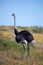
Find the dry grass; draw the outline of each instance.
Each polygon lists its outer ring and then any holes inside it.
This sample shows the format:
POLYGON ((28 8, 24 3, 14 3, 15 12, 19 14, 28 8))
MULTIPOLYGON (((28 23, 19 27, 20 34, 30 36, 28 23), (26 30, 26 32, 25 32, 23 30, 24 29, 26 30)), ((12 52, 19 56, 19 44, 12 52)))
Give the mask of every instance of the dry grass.
POLYGON ((33 50, 35 49, 31 50, 35 52, 32 53, 31 58, 26 58, 28 59, 24 58, 21 58, 21 54, 15 51, 13 50, 15 49, 10 49, 6 51, 0 51, 0 65, 43 65, 43 51, 40 51, 39 48, 36 48, 35 51, 33 50))
MULTIPOLYGON (((18 46, 17 46, 14 44, 12 45, 12 44, 11 43, 13 43, 13 42, 10 41, 10 42, 5 42, 6 43, 8 43, 9 46, 9 44, 10 43, 10 46, 11 45, 13 46, 9 47, 11 48, 6 49, 7 47, 6 48, 5 46, 5 50, 0 50, 0 65, 43 65, 43 33, 32 33, 37 43, 35 44, 40 46, 38 47, 33 47, 35 48, 30 47, 30 53, 31 57, 29 58, 23 58, 22 56, 22 52, 21 51, 19 52, 20 51, 15 51, 18 50, 22 48, 19 47, 19 49, 17 48, 18 46), (15 48, 17 49, 15 50, 15 48)), ((11 37, 11 40, 13 38, 14 34, 13 34, 11 30, 11 32, 9 31, 4 31, 2 32, 1 30, 0 35, 2 34, 5 38, 11 37)), ((15 40, 14 42, 14 43, 15 43, 15 40)), ((2 45, 1 44, 1 46, 2 46, 2 45)), ((3 46, 3 48, 4 48, 4 47, 3 46)))
POLYGON ((43 33, 33 33, 34 38, 38 44, 43 44, 43 33))

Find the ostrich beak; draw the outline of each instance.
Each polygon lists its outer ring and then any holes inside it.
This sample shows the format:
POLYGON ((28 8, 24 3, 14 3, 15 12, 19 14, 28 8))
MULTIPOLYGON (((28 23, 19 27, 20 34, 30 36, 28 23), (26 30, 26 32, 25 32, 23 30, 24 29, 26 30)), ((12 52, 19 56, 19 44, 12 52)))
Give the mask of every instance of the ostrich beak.
POLYGON ((32 40, 31 42, 32 46, 35 46, 36 43, 35 40, 32 40))

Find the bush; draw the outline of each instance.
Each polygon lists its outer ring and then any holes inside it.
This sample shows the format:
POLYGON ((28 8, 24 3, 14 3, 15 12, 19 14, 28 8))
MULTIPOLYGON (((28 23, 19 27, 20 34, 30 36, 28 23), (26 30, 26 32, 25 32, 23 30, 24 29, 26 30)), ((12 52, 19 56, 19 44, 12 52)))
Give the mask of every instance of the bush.
POLYGON ((14 50, 19 52, 22 51, 22 46, 21 45, 16 43, 16 41, 12 41, 12 40, 5 38, 7 39, 0 39, 0 50, 7 50, 13 48, 14 50))
POLYGON ((43 32, 43 27, 34 26, 32 31, 35 33, 39 33, 43 32))

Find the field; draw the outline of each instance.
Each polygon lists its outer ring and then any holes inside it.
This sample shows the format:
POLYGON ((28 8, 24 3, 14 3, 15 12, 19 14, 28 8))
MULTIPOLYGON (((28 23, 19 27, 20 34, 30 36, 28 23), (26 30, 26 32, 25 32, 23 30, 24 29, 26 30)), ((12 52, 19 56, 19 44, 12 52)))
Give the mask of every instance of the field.
MULTIPOLYGON (((43 33, 35 33, 30 31, 33 35, 36 42, 36 46, 32 47, 30 44, 30 57, 27 58, 22 55, 26 55, 25 56, 27 55, 27 50, 24 54, 22 47, 22 45, 17 43, 16 42, 14 39, 14 35, 15 37, 14 33, 11 32, 13 32, 12 27, 4 27, 4 30, 1 26, 0 31, 0 65, 43 65, 43 33), (6 28, 6 29, 5 30, 5 28, 6 28), (10 30, 10 28, 11 28, 11 29, 10 30)), ((21 30, 20 28, 19 30, 21 30)), ((26 45, 25 46, 26 48, 26 45)))

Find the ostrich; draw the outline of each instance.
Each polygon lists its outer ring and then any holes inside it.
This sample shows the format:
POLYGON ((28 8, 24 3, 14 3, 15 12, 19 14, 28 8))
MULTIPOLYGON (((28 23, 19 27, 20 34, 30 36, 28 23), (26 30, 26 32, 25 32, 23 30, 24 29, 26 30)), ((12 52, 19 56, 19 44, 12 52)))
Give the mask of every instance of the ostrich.
POLYGON ((14 32, 16 36, 15 39, 17 43, 21 43, 23 47, 24 52, 25 51, 25 47, 24 44, 27 44, 27 48, 28 56, 29 58, 29 51, 30 47, 29 49, 30 42, 33 46, 35 42, 32 34, 26 30, 23 30, 19 32, 18 31, 16 27, 16 18, 15 14, 12 14, 12 15, 14 18, 14 32))

